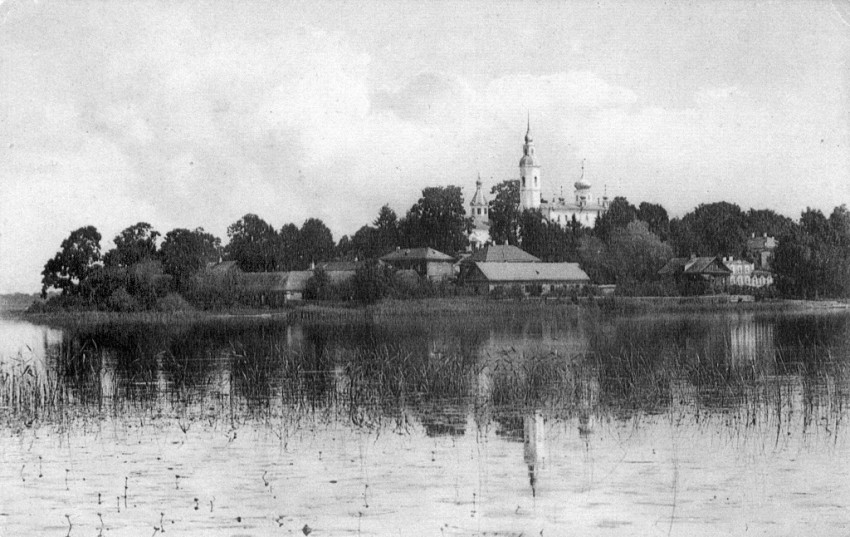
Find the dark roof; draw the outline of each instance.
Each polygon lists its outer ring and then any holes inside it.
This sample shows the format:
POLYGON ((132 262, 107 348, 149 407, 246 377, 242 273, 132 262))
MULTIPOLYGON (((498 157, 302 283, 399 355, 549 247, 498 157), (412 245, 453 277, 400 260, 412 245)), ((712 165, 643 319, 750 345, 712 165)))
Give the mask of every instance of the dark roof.
POLYGON ((418 248, 398 249, 385 255, 379 259, 383 261, 389 262, 405 260, 428 261, 434 261, 453 262, 455 258, 428 247, 418 248))
POLYGON ((658 274, 667 275, 675 274, 683 271, 685 266, 689 260, 689 258, 672 258, 658 272, 658 274))
POLYGON ((509 245, 490 245, 476 251, 463 262, 499 262, 503 263, 532 262, 541 262, 540 259, 526 252, 515 246, 509 245))
POLYGON ((657 272, 663 275, 680 273, 691 274, 710 274, 714 275, 731 274, 732 271, 722 263, 718 257, 694 257, 690 258, 673 258, 669 260, 667 264, 657 272))
MULTIPOLYGON (((480 272, 484 279, 491 282, 525 282, 529 281, 550 282, 589 282, 590 280, 586 273, 581 269, 577 263, 557 263, 523 262, 502 263, 496 262, 476 262, 475 266, 480 272)), ((475 276, 469 278, 474 280, 475 276)))

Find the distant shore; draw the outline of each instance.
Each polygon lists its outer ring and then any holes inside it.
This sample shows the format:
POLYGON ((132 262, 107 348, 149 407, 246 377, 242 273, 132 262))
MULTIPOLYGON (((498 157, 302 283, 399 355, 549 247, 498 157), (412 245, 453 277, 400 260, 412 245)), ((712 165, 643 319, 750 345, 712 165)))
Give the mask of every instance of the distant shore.
POLYGON ((484 297, 457 297, 396 300, 386 299, 372 305, 356 305, 348 303, 297 303, 278 309, 238 308, 219 310, 189 310, 169 312, 147 311, 127 313, 96 311, 83 311, 40 313, 28 313, 24 311, 0 311, 2 317, 47 324, 68 325, 84 324, 157 322, 168 323, 240 320, 254 319, 289 322, 330 321, 352 322, 411 317, 460 316, 480 314, 495 315, 538 314, 548 312, 592 310, 602 314, 638 314, 643 313, 762 312, 850 310, 850 301, 830 300, 801 300, 779 299, 760 301, 725 295, 694 297, 605 297, 581 298, 575 301, 568 299, 551 299, 495 300, 484 297))

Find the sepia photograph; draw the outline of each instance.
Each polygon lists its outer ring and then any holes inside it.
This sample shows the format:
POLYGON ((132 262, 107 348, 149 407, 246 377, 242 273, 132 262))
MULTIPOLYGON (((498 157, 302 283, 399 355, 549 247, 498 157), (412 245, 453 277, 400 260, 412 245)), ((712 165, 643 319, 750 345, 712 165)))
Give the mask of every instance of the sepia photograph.
POLYGON ((0 537, 318 536, 847 536, 850 530, 850 0, 0 0, 0 537))

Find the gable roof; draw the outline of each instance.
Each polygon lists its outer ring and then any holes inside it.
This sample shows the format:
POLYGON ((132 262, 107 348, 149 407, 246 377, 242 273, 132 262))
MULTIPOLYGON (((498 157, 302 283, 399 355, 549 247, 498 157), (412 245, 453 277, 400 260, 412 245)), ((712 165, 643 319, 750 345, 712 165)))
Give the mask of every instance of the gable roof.
POLYGON ((668 261, 666 265, 659 270, 657 274, 667 275, 679 273, 690 274, 701 274, 720 275, 731 274, 732 271, 717 257, 702 257, 686 258, 673 258, 668 261))
MULTIPOLYGON (((565 282, 589 282, 590 279, 577 263, 507 262, 476 262, 475 266, 485 280, 492 282, 518 282, 537 281, 542 282, 546 281, 565 282)), ((472 274, 470 279, 475 281, 477 274, 472 274)))
POLYGON ((491 245, 475 251, 471 256, 464 260, 466 262, 498 262, 507 263, 530 262, 541 262, 540 259, 528 253, 513 245, 491 245))
POLYGON ((453 262, 455 258, 443 253, 428 247, 417 248, 398 249, 385 255, 379 259, 383 261, 389 262, 405 260, 426 261, 432 261, 453 262))
POLYGON ((689 260, 689 258, 671 258, 658 272, 658 274, 665 275, 670 275, 675 274, 679 272, 683 272, 685 266, 689 260))

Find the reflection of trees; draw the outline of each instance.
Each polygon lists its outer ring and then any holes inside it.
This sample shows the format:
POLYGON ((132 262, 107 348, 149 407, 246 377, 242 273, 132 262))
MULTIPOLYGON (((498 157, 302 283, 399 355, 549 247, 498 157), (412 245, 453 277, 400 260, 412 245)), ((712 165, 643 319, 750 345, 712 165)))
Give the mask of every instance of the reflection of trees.
POLYGON ((65 329, 60 343, 48 355, 60 400, 78 404, 127 403, 150 405, 169 402, 180 414, 189 403, 225 403, 236 413, 245 407, 288 416, 319 412, 364 428, 392 424, 405 428, 411 416, 430 434, 463 434, 470 412, 480 427, 495 420, 498 433, 521 438, 522 428, 509 416, 540 408, 552 417, 590 419, 594 416, 666 411, 680 402, 711 410, 761 405, 786 396, 781 387, 799 386, 805 404, 814 410, 830 398, 847 398, 847 357, 850 353, 850 322, 845 315, 778 316, 730 315, 711 317, 706 315, 641 317, 590 315, 585 319, 573 315, 546 319, 536 312, 534 318, 409 318, 371 323, 322 323, 295 325, 254 319, 181 323, 117 323, 65 329))

